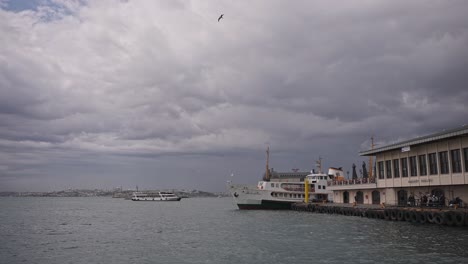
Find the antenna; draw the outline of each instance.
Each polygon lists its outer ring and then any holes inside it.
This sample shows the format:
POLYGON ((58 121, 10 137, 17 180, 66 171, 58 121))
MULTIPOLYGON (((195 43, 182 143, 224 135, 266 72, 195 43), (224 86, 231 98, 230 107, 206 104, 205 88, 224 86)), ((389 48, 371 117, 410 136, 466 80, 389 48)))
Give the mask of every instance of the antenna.
POLYGON ((234 173, 231 173, 229 180, 225 181, 230 184, 231 182, 232 184, 232 178, 234 177, 234 173))

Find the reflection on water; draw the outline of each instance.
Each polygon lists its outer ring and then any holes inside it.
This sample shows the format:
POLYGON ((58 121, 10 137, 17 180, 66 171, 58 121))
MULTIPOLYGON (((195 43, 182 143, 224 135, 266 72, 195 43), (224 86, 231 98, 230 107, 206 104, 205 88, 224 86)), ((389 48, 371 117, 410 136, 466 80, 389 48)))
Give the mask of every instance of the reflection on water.
POLYGON ((0 263, 232 263, 279 263, 305 261, 315 263, 468 263, 468 229, 431 225, 418 225, 405 222, 395 222, 355 217, 288 211, 238 211, 229 198, 209 198, 187 199, 173 203, 134 202, 126 200, 107 198, 0 198, 0 263))

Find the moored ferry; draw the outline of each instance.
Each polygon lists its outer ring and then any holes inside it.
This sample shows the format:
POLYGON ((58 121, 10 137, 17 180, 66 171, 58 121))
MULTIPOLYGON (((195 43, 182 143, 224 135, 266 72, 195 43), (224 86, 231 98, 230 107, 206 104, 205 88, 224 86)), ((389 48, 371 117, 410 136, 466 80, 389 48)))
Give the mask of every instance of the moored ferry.
POLYGON ((316 202, 333 202, 333 192, 327 189, 327 184, 328 180, 339 179, 343 178, 343 171, 339 168, 330 168, 327 174, 321 172, 321 161, 316 162, 319 168, 318 172, 313 171, 309 173, 305 172, 281 173, 276 172, 268 168, 269 150, 267 150, 267 164, 265 174, 263 178, 256 186, 252 185, 236 184, 229 182, 227 188, 239 209, 290 209, 291 204, 303 201, 305 200, 305 184, 308 184, 308 195, 309 201, 316 202))
POLYGON ((182 197, 179 197, 173 193, 171 192, 134 192, 132 196, 132 201, 180 201, 182 197))

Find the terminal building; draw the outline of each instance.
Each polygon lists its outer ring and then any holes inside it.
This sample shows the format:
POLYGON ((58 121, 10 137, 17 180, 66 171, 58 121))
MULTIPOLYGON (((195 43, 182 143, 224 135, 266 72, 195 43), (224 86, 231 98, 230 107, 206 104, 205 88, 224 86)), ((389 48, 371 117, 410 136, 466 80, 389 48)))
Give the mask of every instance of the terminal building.
POLYGON ((409 205, 427 205, 431 203, 443 205, 448 205, 449 201, 458 198, 468 204, 468 125, 462 127, 404 141, 361 152, 360 156, 375 156, 375 175, 368 179, 359 179, 329 182, 328 189, 333 191, 335 203, 380 204, 404 206, 409 205))

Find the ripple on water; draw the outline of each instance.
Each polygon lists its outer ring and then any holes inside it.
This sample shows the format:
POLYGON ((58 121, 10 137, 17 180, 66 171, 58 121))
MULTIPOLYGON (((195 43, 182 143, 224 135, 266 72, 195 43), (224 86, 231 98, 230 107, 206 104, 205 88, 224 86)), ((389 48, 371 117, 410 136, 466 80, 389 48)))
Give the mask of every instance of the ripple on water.
POLYGON ((9 214, 3 214, 0 226, 0 259, 6 263, 17 263, 23 261, 30 263, 126 263, 284 263, 468 263, 468 229, 447 228, 427 225, 411 225, 406 223, 382 221, 364 218, 281 211, 239 211, 234 208, 230 199, 185 199, 178 203, 135 203, 127 200, 104 198, 0 199, 0 208, 9 214))

